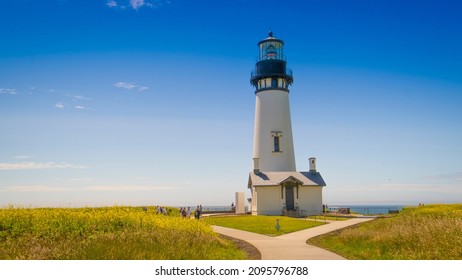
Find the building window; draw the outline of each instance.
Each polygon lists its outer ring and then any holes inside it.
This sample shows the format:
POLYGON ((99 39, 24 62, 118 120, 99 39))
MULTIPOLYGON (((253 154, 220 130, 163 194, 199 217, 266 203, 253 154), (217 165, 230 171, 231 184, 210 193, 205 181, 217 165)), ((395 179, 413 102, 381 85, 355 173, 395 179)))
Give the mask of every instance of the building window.
POLYGON ((280 131, 273 131, 272 130, 271 135, 273 139, 273 152, 282 152, 281 149, 281 142, 282 132, 280 131))
POLYGON ((272 78, 272 82, 271 87, 276 88, 278 87, 278 83, 277 78, 272 78))
POLYGON ((280 138, 279 136, 275 136, 273 137, 274 141, 274 152, 280 152, 280 138))

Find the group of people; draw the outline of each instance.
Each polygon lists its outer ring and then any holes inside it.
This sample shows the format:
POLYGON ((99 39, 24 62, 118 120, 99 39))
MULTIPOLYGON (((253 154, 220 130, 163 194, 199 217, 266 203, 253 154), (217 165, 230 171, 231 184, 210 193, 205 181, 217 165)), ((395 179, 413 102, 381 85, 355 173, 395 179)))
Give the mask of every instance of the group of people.
POLYGON ((157 206, 157 209, 156 214, 160 214, 167 215, 168 213, 168 212, 166 208, 161 206, 157 206))
MULTIPOLYGON (((180 216, 183 218, 188 218, 188 220, 191 216, 191 207, 180 207, 179 210, 180 216)), ((172 209, 161 206, 156 206, 155 208, 156 214, 167 215, 169 215, 172 211, 172 209)), ((197 206, 194 212, 194 216, 197 220, 201 217, 202 213, 202 205, 197 205, 197 206)), ((145 206, 141 208, 144 212, 148 212, 148 207, 145 206)))
MULTIPOLYGON (((166 215, 170 214, 171 211, 172 210, 165 207, 160 206, 156 206, 155 208, 156 214, 159 214, 166 215)), ((144 212, 148 212, 148 207, 144 206, 143 205, 142 209, 144 212)))
MULTIPOLYGON (((182 218, 188 218, 188 220, 191 216, 191 208, 189 207, 180 207, 179 212, 182 218)), ((194 215, 195 219, 199 219, 202 214, 202 205, 197 205, 196 210, 195 208, 194 215)))
POLYGON ((187 207, 187 209, 184 207, 180 207, 179 211, 182 218, 188 218, 189 220, 191 213, 190 207, 187 207))

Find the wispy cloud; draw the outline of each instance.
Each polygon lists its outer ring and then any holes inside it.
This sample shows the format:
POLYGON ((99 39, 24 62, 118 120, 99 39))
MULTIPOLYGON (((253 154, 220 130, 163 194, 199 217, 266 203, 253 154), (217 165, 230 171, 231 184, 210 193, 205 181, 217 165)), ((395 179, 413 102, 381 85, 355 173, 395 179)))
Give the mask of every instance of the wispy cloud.
POLYGON ((90 98, 79 95, 74 95, 68 94, 65 96, 70 97, 77 101, 78 100, 93 100, 90 98))
POLYGON ((65 104, 61 102, 57 102, 59 103, 56 103, 54 107, 59 109, 63 109, 65 106, 65 104))
POLYGON ((74 106, 74 109, 80 110, 84 110, 95 111, 94 109, 87 107, 79 105, 75 105, 77 106, 74 106))
POLYGON ((114 87, 122 88, 124 89, 131 90, 135 89, 139 91, 144 91, 148 89, 148 87, 139 85, 131 84, 133 83, 123 82, 118 82, 114 84, 114 87))
POLYGON ((429 180, 434 180, 439 181, 443 180, 458 181, 462 181, 462 172, 456 172, 452 173, 442 174, 426 176, 422 177, 422 179, 429 180))
MULTIPOLYGON (((74 103, 79 102, 77 103, 81 103, 85 101, 89 101, 93 99, 80 95, 64 94, 63 96, 71 98, 74 103)), ((79 104, 77 105, 72 106, 70 107, 79 110, 86 110, 95 111, 95 110, 89 107, 83 106, 79 104)), ((55 108, 62 109, 69 106, 70 105, 69 103, 61 102, 57 102, 54 106, 55 108)))
POLYGON ((0 88, 0 94, 8 94, 13 95, 17 94, 17 90, 16 89, 6 88, 0 88))
POLYGON ((122 192, 145 191, 164 191, 173 190, 177 188, 171 186, 153 185, 100 185, 81 187, 60 187, 44 185, 17 185, 15 186, 10 186, 0 187, 0 192, 53 192, 76 191, 99 192, 122 192))
POLYGON ((50 186, 44 185, 17 185, 19 186, 14 186, 0 187, 0 192, 51 192, 60 192, 73 190, 68 188, 50 186))
POLYGON ((425 194, 437 193, 441 194, 445 193, 462 194, 462 188, 460 187, 460 183, 448 182, 444 183, 430 182, 424 183, 400 183, 378 184, 371 185, 365 186, 352 186, 348 188, 348 192, 372 193, 376 193, 377 195, 381 195, 402 194, 406 193, 425 194))
POLYGON ((142 185, 99 185, 97 186, 90 186, 83 188, 83 190, 92 191, 104 191, 117 192, 138 191, 145 191, 166 190, 170 190, 175 189, 175 187, 167 186, 142 185))
POLYGON ((31 158, 33 156, 25 155, 17 155, 19 156, 14 156, 13 158, 18 160, 27 159, 31 158))
POLYGON ((65 169, 69 168, 80 169, 85 169, 88 167, 81 165, 75 165, 67 163, 45 162, 8 162, 4 163, 0 163, 0 170, 28 170, 51 169, 65 169))
POLYGON ((73 178, 68 178, 56 177, 58 178, 54 178, 54 180, 59 181, 77 182, 87 182, 92 180, 94 179, 89 177, 73 178))
POLYGON ((118 5, 118 3, 117 2, 113 0, 110 0, 106 2, 106 5, 111 8, 117 7, 118 5))
POLYGON ((130 5, 133 9, 137 10, 141 7, 145 5, 145 1, 143 0, 130 0, 130 5))
POLYGON ((158 8, 165 5, 166 4, 170 4, 169 0, 165 1, 157 0, 156 1, 152 0, 116 0, 118 1, 113 0, 109 0, 107 1, 106 2, 106 6, 110 8, 117 9, 122 9, 130 8, 136 10, 138 10, 143 7, 154 9, 152 8, 158 8))
POLYGON ((135 85, 125 82, 116 82, 118 83, 114 84, 115 87, 122 88, 130 90, 136 87, 135 85))

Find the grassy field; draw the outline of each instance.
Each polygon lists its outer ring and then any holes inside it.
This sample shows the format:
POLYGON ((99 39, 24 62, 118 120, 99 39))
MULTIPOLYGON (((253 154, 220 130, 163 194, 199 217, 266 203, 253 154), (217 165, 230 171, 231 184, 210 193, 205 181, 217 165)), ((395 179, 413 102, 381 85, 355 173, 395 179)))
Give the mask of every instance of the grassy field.
POLYGON ((462 259, 462 204, 454 205, 429 205, 413 208, 405 208, 400 214, 387 218, 383 218, 309 240, 308 243, 317 246, 322 247, 339 254, 349 259, 367 259, 378 260, 382 259, 405 260, 431 260, 462 259))
POLYGON ((348 220, 351 218, 349 217, 340 216, 326 215, 320 215, 316 216, 309 216, 308 219, 318 221, 343 221, 348 220))
POLYGON ((263 234, 271 236, 276 236, 309 228, 324 224, 325 222, 304 220, 282 216, 253 216, 247 215, 245 216, 231 216, 207 217, 205 222, 215 225, 232 228, 263 234), (276 230, 276 220, 279 220, 280 229, 276 230))
POLYGON ((177 210, 172 212, 172 216, 156 215, 153 207, 144 212, 140 207, 107 207, 105 208, 89 208, 71 209, 63 208, 29 209, 8 208, 0 209, 0 259, 88 259, 92 260, 103 259, 115 260, 120 259, 132 260, 137 259, 244 259, 246 254, 237 249, 233 242, 220 238, 209 225, 201 221, 180 218, 177 210))

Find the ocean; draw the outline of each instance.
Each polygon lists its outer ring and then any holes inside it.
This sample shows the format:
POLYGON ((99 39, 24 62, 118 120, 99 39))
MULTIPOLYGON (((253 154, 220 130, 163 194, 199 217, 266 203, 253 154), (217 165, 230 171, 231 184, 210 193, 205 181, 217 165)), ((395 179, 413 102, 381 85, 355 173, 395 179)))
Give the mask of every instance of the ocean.
MULTIPOLYGON (((329 209, 334 207, 339 208, 350 208, 351 213, 357 213, 366 215, 387 214, 389 210, 400 210, 407 206, 405 205, 328 205, 329 209)), ((231 206, 203 206, 203 211, 231 211, 231 206)), ((191 207, 191 209, 195 209, 195 207, 191 207)))
POLYGON ((407 206, 405 205, 328 205, 329 208, 333 207, 344 208, 350 208, 350 212, 355 213, 357 213, 367 215, 384 214, 388 214, 389 210, 400 210, 407 206))

